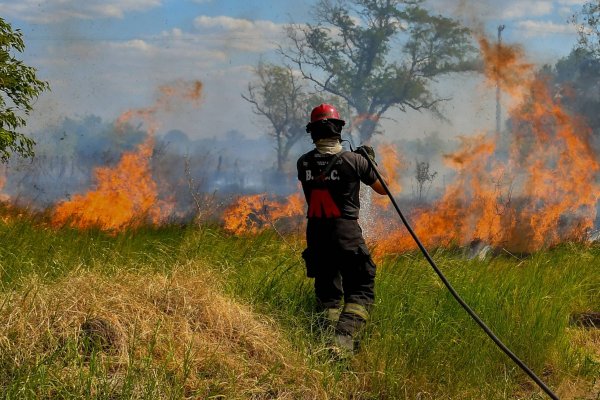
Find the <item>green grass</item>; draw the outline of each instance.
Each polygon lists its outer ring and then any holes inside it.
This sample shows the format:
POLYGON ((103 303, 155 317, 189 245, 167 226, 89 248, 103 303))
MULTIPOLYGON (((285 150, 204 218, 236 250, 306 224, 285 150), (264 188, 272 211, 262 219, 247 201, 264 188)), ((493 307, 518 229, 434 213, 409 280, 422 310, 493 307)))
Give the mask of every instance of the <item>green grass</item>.
MULTIPOLYGON (((317 329, 311 280, 305 278, 300 253, 303 245, 299 239, 281 237, 272 230, 250 237, 233 237, 214 226, 149 228, 112 236, 97 231, 55 230, 21 220, 8 224, 0 224, 0 309, 4 298, 25 295, 33 280, 49 285, 66 277, 89 272, 110 278, 125 271, 137 274, 171 275, 173 269, 199 262, 221 279, 223 290, 230 296, 275 320, 305 364, 307 373, 315 373, 320 387, 332 398, 385 398, 478 399, 545 398, 530 381, 487 337, 452 298, 420 254, 410 253, 379 260, 376 288, 377 301, 359 354, 347 364, 332 363, 323 350, 325 337, 317 329)), ((593 332, 569 326, 569 316, 576 311, 600 311, 600 248, 567 244, 520 259, 501 254, 487 261, 467 260, 457 251, 440 249, 434 252, 434 258, 460 294, 501 339, 510 348, 553 388, 565 387, 568 382, 587 382, 586 391, 600 375, 597 356, 573 338, 593 332)), ((176 375, 165 365, 134 356, 118 378, 111 375, 111 363, 102 359, 102 351, 94 352, 91 358, 81 354, 76 343, 66 341, 44 356, 20 360, 0 358, 0 394, 5 398, 34 398, 41 393, 34 388, 45 387, 46 397, 69 398, 182 398, 186 396, 185 360, 171 360, 182 364, 176 375)), ((214 394, 231 393, 218 385, 230 382, 219 374, 221 380, 214 380, 214 394)), ((138 343, 149 358, 151 343, 138 343)), ((265 380, 275 380, 278 373, 274 370, 265 380)), ((239 393, 232 397, 251 398, 250 394, 239 393)), ((569 398, 568 389, 561 389, 564 397, 569 398)), ((207 370, 207 379, 214 374, 207 370)))

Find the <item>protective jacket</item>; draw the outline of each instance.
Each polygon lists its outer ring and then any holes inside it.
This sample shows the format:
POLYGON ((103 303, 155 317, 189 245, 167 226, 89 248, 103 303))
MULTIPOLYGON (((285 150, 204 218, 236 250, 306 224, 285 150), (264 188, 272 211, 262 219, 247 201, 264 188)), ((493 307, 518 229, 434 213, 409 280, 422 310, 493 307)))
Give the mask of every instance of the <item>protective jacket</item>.
POLYGON ((360 206, 359 196, 360 182, 371 185, 377 180, 377 176, 363 156, 353 152, 343 151, 335 161, 333 165, 329 170, 327 176, 321 176, 335 156, 330 154, 321 154, 315 149, 300 157, 297 164, 298 174, 308 205, 307 218, 335 218, 358 219, 360 206))
POLYGON ((377 180, 377 176, 366 159, 362 155, 352 152, 344 151, 335 155, 320 153, 315 149, 299 157, 297 164, 298 176, 308 205, 306 238, 308 247, 303 253, 307 268, 307 276, 315 278, 315 291, 318 302, 325 309, 334 309, 340 306, 342 297, 345 305, 336 329, 340 332, 352 335, 366 318, 366 311, 373 302, 374 294, 375 265, 372 260, 362 235, 362 231, 358 223, 360 204, 359 195, 361 182, 370 186, 377 180))

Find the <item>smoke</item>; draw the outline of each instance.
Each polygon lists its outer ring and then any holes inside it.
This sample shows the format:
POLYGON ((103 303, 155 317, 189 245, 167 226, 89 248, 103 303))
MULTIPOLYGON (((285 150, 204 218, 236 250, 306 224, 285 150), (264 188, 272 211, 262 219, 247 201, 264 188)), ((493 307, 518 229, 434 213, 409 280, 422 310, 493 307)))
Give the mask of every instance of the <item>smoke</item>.
MULTIPOLYGON (((12 158, 0 174, 0 191, 3 197, 19 204, 39 209, 50 207, 62 201, 71 199, 74 195, 88 191, 95 185, 94 172, 99 167, 115 167, 124 153, 132 152, 145 140, 149 133, 141 122, 134 125, 120 121, 106 122, 96 115, 77 118, 65 118, 46 130, 34 132, 32 136, 36 141, 36 156, 31 160, 12 158)), ((173 200, 177 215, 188 215, 194 211, 191 191, 202 193, 216 193, 223 197, 269 191, 285 195, 295 190, 295 182, 274 170, 275 153, 272 142, 269 137, 249 138, 239 131, 232 130, 209 138, 191 139, 187 133, 180 130, 168 130, 156 133, 151 157, 153 178, 157 181, 161 198, 173 200), (190 188, 190 178, 194 183, 193 189, 190 188), (189 167, 186 173, 186 159, 189 167)))
MULTIPOLYGON (((299 143, 290 152, 291 158, 286 171, 276 171, 275 142, 264 133, 265 129, 236 111, 245 106, 236 91, 237 103, 232 95, 232 79, 240 80, 239 76, 207 82, 213 89, 210 100, 202 97, 202 84, 192 85, 190 92, 186 81, 176 81, 156 89, 161 96, 148 107, 123 111, 114 121, 105 116, 67 117, 32 133, 38 142, 36 158, 31 161, 12 160, 0 182, 2 193, 13 201, 39 208, 49 207, 95 188, 95 171, 99 168, 111 168, 117 166, 124 154, 135 151, 149 136, 153 136, 150 169, 157 186, 159 199, 173 205, 172 214, 185 219, 198 210, 194 194, 210 195, 214 193, 224 203, 236 196, 264 193, 285 196, 297 192, 297 183, 294 171, 295 156, 311 148, 309 140, 299 143), (201 117, 212 112, 221 114, 220 121, 207 127, 201 117), (221 91, 216 90, 215 86, 224 86, 221 91)), ((495 102, 490 85, 483 85, 480 76, 473 75, 440 82, 441 97, 454 97, 446 109, 447 120, 436 120, 425 114, 395 112, 381 120, 382 131, 381 142, 392 143, 404 165, 399 178, 399 193, 402 198, 413 200, 417 197, 416 166, 427 162, 430 174, 437 173, 429 184, 424 201, 431 202, 439 200, 458 174, 444 163, 444 154, 453 153, 459 146, 458 135, 470 136, 491 130, 495 125, 495 102)), ((598 87, 584 82, 598 82, 598 64, 568 63, 556 71, 554 96, 559 96, 570 111, 586 115, 593 130, 592 143, 598 155, 599 133, 594 118, 597 113, 598 87), (578 79, 578 83, 570 86, 566 83, 578 79)), ((474 30, 483 32, 481 21, 493 16, 497 9, 493 2, 470 2, 458 0, 454 2, 436 2, 447 12, 449 8, 474 30)), ((131 53, 145 61, 154 72, 143 71, 140 75, 160 75, 167 70, 164 56, 159 68, 152 61, 158 49, 149 41, 141 40, 111 45, 124 53, 131 53)), ((68 49, 86 65, 99 58, 103 49, 108 51, 110 45, 97 46, 98 52, 86 50, 84 46, 71 43, 68 49)), ((122 82, 104 71, 79 92, 78 96, 91 96, 101 82, 122 82)), ((510 82, 517 87, 521 76, 535 67, 525 64, 511 76, 498 76, 499 80, 510 82)), ((69 74, 82 75, 83 68, 74 64, 61 76, 66 83, 69 74)), ((127 71, 118 72, 137 82, 144 78, 127 71)), ((124 98, 119 91, 110 94, 113 102, 122 103, 124 98)), ((512 131, 517 120, 512 116, 506 121, 507 131, 512 131)), ((62 36, 80 36, 76 29, 66 28, 62 36)), ((195 73, 196 66, 190 65, 183 73, 195 73)), ((493 156, 507 159, 505 150, 493 156)), ((516 101, 505 99, 504 109, 516 101)), ((172 54, 163 49, 163 56, 172 54)), ((212 22, 206 18, 201 23, 212 22)), ((108 95, 103 101, 110 102, 108 95)))
POLYGON ((16 202, 39 208, 45 208, 76 193, 86 190, 91 184, 92 171, 97 167, 114 165, 124 151, 130 151, 144 139, 146 133, 138 129, 129 128, 122 134, 118 134, 113 124, 102 121, 100 117, 91 115, 81 118, 65 118, 57 124, 42 131, 36 131, 31 135, 37 143, 35 148, 36 156, 30 160, 12 158, 6 168, 6 184, 3 192, 16 202))

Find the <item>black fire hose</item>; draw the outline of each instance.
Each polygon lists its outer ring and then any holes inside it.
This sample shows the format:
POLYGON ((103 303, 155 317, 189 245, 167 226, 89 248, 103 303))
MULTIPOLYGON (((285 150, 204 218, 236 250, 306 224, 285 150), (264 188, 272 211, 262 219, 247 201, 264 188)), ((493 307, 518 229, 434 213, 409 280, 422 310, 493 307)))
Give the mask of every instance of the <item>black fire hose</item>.
POLYGON ((558 396, 522 361, 505 345, 458 294, 438 267, 430 255, 417 236, 397 204, 386 183, 365 150, 359 147, 357 150, 366 158, 370 166, 375 172, 403 223, 425 257, 431 266, 455 299, 501 350, 513 360, 524 372, 528 374, 535 383, 552 399, 559 400, 558 396))

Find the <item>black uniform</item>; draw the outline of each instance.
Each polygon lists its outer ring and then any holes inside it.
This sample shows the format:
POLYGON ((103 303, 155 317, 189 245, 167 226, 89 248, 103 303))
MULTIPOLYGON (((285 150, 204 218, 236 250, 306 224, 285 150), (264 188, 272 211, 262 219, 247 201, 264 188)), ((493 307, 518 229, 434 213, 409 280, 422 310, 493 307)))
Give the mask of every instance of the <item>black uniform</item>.
POLYGON ((321 154, 315 149, 300 157, 297 163, 298 178, 301 182, 308 206, 307 219, 307 248, 303 253, 307 268, 307 276, 315 278, 315 293, 320 306, 326 309, 339 308, 343 296, 345 305, 337 327, 338 331, 352 335, 356 329, 367 317, 366 310, 374 301, 375 265, 372 260, 362 235, 362 231, 358 223, 360 205, 359 192, 361 182, 370 186, 377 180, 376 174, 362 155, 351 152, 342 152, 338 157, 328 154, 321 154), (322 175, 334 158, 336 158, 327 175, 322 175))

